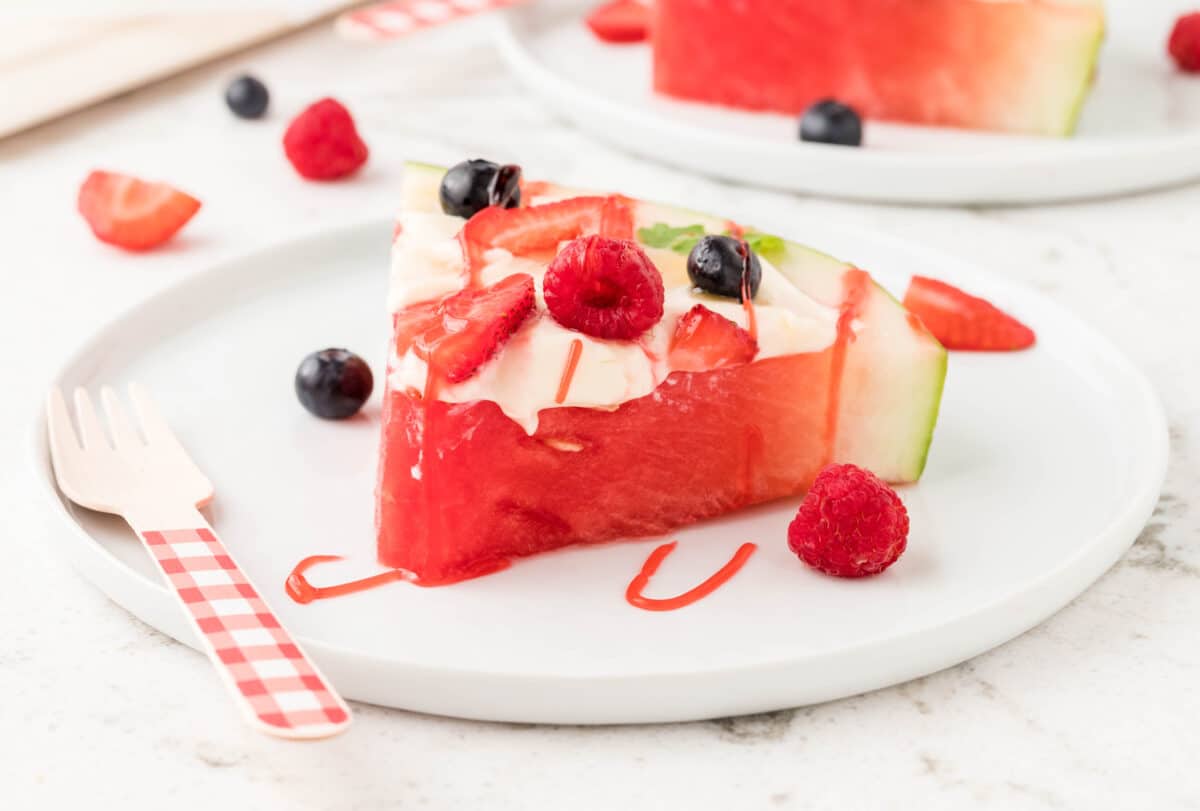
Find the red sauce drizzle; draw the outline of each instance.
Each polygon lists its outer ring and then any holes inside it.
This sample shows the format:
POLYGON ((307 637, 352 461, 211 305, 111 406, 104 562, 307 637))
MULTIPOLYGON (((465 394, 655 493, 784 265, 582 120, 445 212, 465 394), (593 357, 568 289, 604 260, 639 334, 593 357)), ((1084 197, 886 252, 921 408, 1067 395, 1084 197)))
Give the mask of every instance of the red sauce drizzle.
POLYGON ((563 370, 555 398, 555 404, 562 404, 565 400, 570 388, 583 348, 582 340, 577 338, 572 340, 566 363, 563 370))
POLYGON ((853 267, 843 277, 844 293, 836 328, 837 332, 831 358, 830 389, 825 424, 825 437, 827 448, 827 458, 832 459, 838 426, 841 392, 848 346, 854 339, 853 323, 860 313, 861 307, 867 293, 871 277, 864 271, 853 267))
POLYGON ((749 261, 747 257, 746 261, 747 267, 747 271, 743 272, 742 285, 742 304, 747 317, 747 331, 756 342, 758 337, 756 313, 751 294, 748 269, 749 261))
POLYGON ((758 319, 754 310, 754 300, 750 293, 750 246, 742 237, 739 226, 738 239, 742 244, 742 307, 746 312, 746 330, 754 340, 758 341, 758 319))
POLYGON ((676 610, 687 606, 707 596, 732 578, 744 565, 757 548, 755 543, 746 543, 739 547, 731 559, 714 574, 694 588, 675 597, 659 599, 645 597, 642 592, 658 569, 662 562, 677 546, 677 541, 672 541, 656 548, 647 559, 641 570, 630 583, 626 591, 626 600, 635 607, 650 611, 663 611, 676 610))
POLYGON ((344 583, 320 587, 312 585, 305 573, 316 564, 341 560, 339 555, 314 555, 303 559, 294 568, 286 580, 285 591, 297 603, 306 604, 319 600, 360 592, 393 582, 402 581, 423 587, 431 587, 451 584, 493 573, 508 568, 510 562, 506 560, 482 562, 457 578, 436 582, 423 582, 414 573, 400 569, 389 570, 364 578, 344 583))
POLYGON ((479 245, 468 239, 466 226, 459 233, 457 238, 462 250, 465 264, 468 288, 477 288, 481 286, 481 275, 485 264, 483 258, 485 246, 479 245))

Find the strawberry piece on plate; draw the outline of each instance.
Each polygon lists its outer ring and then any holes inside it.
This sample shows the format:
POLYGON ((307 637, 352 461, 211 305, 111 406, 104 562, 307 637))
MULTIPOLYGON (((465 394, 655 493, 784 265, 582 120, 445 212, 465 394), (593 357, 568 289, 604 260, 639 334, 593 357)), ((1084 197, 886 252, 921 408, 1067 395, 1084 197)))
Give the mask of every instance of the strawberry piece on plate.
POLYGON ((1035 333, 1022 323, 985 300, 968 294, 954 286, 926 277, 914 276, 903 300, 904 306, 921 320, 930 331, 947 349, 979 351, 1001 351, 1026 349, 1036 342, 1035 333))
POLYGON ((199 200, 164 183, 144 181, 131 176, 105 171, 93 171, 82 184, 78 196, 78 210, 101 241, 134 251, 148 250, 166 242, 188 222, 201 207, 199 200))
POLYGON ((535 303, 535 289, 532 277, 526 274, 514 274, 487 288, 467 288, 440 301, 415 305, 397 314, 395 323, 397 350, 401 355, 411 347, 451 383, 458 383, 471 377, 523 323, 532 311, 535 303))
POLYGON ((615 0, 601 4, 586 17, 586 24, 599 39, 612 43, 633 43, 645 41, 648 37, 650 12, 647 6, 638 0, 615 0))
POLYGON ((745 329, 701 304, 698 304, 678 319, 671 341, 668 361, 673 370, 690 372, 705 371, 748 363, 752 361, 758 350, 757 342, 745 329))

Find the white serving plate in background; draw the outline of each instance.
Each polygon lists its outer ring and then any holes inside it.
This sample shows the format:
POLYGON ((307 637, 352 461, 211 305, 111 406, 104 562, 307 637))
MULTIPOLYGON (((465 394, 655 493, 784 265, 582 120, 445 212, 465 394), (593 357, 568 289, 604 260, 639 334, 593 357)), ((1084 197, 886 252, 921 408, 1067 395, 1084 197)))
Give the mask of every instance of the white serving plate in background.
POLYGON ((929 204, 1038 203, 1118 194, 1182 183, 1200 177, 1200 76, 1177 73, 1166 53, 1166 40, 1176 15, 1195 9, 1193 0, 1108 0, 1109 30, 1102 52, 1096 84, 1086 104, 1078 133, 1072 138, 1036 138, 867 122, 865 148, 856 149, 798 142, 795 117, 741 112, 719 107, 677 101, 652 93, 650 45, 611 45, 598 41, 581 21, 595 0, 571 0, 564 2, 530 4, 508 11, 498 25, 498 45, 512 71, 555 111, 600 138, 663 163, 742 183, 822 195, 869 200, 929 204))

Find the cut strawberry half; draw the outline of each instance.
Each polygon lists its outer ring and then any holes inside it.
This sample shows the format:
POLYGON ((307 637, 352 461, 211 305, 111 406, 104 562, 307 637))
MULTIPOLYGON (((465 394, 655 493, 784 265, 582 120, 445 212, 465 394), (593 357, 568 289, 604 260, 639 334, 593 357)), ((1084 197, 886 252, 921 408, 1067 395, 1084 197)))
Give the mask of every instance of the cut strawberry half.
POLYGON ((674 371, 706 371, 749 363, 758 352, 757 342, 751 334, 729 319, 698 303, 678 320, 671 340, 668 357, 669 366, 674 371))
POLYGON ((397 352, 402 354, 411 348, 429 364, 431 377, 440 376, 454 384, 470 378, 522 324, 533 310, 535 301, 534 281, 528 274, 514 274, 489 287, 465 289, 440 301, 414 305, 397 314, 395 324, 397 352))
POLYGON ((201 206, 199 200, 164 183, 144 181, 127 175, 103 171, 93 171, 82 184, 77 199, 78 210, 101 241, 134 251, 148 250, 167 241, 191 219, 201 206))
POLYGON ((1033 345, 1036 340, 1035 333, 1022 323, 985 300, 968 294, 954 286, 926 277, 914 276, 903 300, 904 306, 919 318, 944 347, 955 350, 986 351, 1003 351, 1024 349, 1033 345))
POLYGON ((648 38, 650 19, 649 7, 638 0, 614 0, 602 4, 594 9, 586 19, 586 23, 596 36, 601 40, 612 43, 634 43, 643 41, 648 38))
POLYGON ((588 234, 596 233, 616 239, 633 239, 633 215, 627 200, 618 196, 591 196, 574 198, 537 206, 508 209, 491 207, 479 212, 466 223, 460 234, 468 266, 476 269, 482 265, 482 253, 491 248, 502 248, 515 255, 526 255, 556 248, 560 243, 588 234))

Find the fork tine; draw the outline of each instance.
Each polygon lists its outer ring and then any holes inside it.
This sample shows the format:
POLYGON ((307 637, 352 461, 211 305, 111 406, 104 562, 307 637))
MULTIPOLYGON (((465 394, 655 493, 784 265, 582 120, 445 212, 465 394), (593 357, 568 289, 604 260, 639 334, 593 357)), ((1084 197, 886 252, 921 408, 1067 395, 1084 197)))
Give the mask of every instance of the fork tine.
POLYGON ((120 402, 114 390, 108 386, 103 386, 100 393, 103 406, 115 448, 120 451, 139 446, 143 443, 132 427, 126 411, 120 402))
POLYGON ((153 444, 160 441, 167 441, 178 445, 178 441, 161 413, 145 388, 138 383, 130 383, 129 392, 147 444, 153 444))
POLYGON ((56 385, 50 391, 47 401, 47 426, 52 457, 58 462, 76 457, 80 454, 81 447, 72 424, 68 407, 61 389, 56 385))
POLYGON ((91 450, 108 447, 108 440, 103 426, 96 412, 91 399, 86 389, 79 387, 74 390, 74 398, 81 442, 84 449, 91 450))

